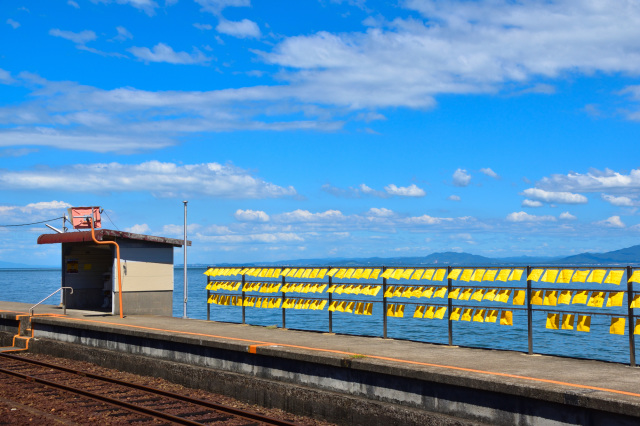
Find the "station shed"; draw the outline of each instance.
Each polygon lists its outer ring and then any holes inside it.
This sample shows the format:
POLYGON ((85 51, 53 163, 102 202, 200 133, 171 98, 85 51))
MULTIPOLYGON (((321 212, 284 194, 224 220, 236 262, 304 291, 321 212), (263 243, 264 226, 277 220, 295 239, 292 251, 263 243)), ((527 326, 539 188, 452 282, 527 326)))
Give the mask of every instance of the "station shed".
MULTIPOLYGON (((183 246, 184 240, 131 233, 106 229, 99 229, 95 231, 96 241, 115 241, 120 247, 123 313, 129 315, 160 315, 171 316, 173 308, 174 272, 174 248, 183 246)), ((37 244, 61 244, 62 277, 61 282, 62 287, 73 287, 73 294, 66 294, 66 308, 110 312, 115 315, 120 314, 118 300, 117 258, 115 246, 96 244, 92 238, 91 231, 71 232, 39 235, 37 244)))

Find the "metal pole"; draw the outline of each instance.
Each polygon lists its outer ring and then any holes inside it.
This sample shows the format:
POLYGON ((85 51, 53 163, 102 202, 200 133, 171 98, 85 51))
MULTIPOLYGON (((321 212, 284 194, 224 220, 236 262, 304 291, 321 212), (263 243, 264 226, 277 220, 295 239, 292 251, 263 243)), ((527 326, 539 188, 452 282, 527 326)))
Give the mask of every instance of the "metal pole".
MULTIPOLYGON (((211 304, 209 303, 209 299, 211 295, 211 292, 208 288, 207 291, 207 319, 209 322, 210 318, 210 308, 211 304)), ((209 287, 209 285, 211 282, 211 277, 209 276, 207 276, 207 287, 209 287)))
POLYGON ((528 335, 528 354, 531 355, 533 354, 533 346, 532 335, 533 331, 532 320, 532 306, 531 302, 532 292, 532 283, 528 278, 531 272, 531 266, 527 266, 526 272, 527 274, 527 313, 528 335))
POLYGON ((635 348, 634 321, 634 317, 633 308, 631 308, 631 302, 633 299, 633 283, 629 281, 633 271, 631 266, 627 266, 627 286, 628 324, 629 344, 630 366, 635 367, 636 366, 635 353, 635 348))
POLYGON ((183 269, 184 291, 183 314, 183 318, 187 318, 188 289, 187 270, 187 205, 188 201, 183 201, 184 205, 184 239, 183 243, 184 255, 183 269))
MULTIPOLYGON (((328 310, 329 318, 329 333, 333 333, 333 312, 330 310, 328 310)), ((331 306, 333 293, 329 291, 328 296, 328 301, 329 307, 331 306)), ((329 276, 328 287, 330 288, 332 285, 332 276, 329 276)), ((329 270, 331 269, 329 266, 329 270)))
POLYGON ((245 291, 244 291, 246 279, 245 278, 245 274, 243 274, 242 277, 242 282, 241 286, 242 293, 241 291, 242 311, 242 324, 245 324, 246 314, 244 301, 245 299, 245 291))
MULTIPOLYGON (((383 290, 383 307, 382 311, 383 319, 383 338, 387 338, 387 299, 385 295, 386 294, 387 284, 387 279, 383 277, 382 292, 383 290)), ((386 270, 386 266, 383 266, 382 269, 383 275, 386 270)))
MULTIPOLYGON (((449 312, 448 318, 448 334, 449 346, 453 346, 453 322, 451 319, 451 314, 453 307, 453 299, 448 297, 448 314, 449 312)), ((448 277, 448 296, 452 290, 452 279, 448 277)), ((447 266, 447 278, 451 272, 452 268, 451 266, 447 266)))
MULTIPOLYGON (((282 294, 282 329, 286 329, 286 310, 284 306, 285 302, 285 297, 286 295, 283 291, 282 294)), ((283 288, 286 283, 286 277, 282 275, 282 284, 283 288)))

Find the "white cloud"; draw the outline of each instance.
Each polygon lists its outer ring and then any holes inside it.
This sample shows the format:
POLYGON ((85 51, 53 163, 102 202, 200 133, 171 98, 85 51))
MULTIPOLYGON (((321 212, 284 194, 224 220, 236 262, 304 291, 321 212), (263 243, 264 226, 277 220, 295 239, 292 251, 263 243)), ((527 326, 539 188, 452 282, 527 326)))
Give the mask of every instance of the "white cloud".
POLYGON ((247 209, 247 210, 238 209, 235 213, 234 216, 237 220, 241 221, 252 222, 268 222, 271 218, 263 211, 256 211, 247 209))
POLYGON ((98 39, 94 31, 86 30, 76 33, 70 31, 66 31, 54 28, 49 31, 49 34, 53 36, 63 38, 69 40, 78 45, 83 45, 90 41, 98 39))
POLYGON ((197 234, 197 238, 202 241, 228 244, 251 243, 267 243, 290 242, 300 242, 304 241, 304 238, 294 233, 257 233, 259 234, 237 235, 207 236, 208 235, 197 234))
POLYGON ((554 216, 546 215, 544 216, 532 215, 522 211, 520 212, 514 212, 507 215, 506 220, 512 222, 549 222, 556 221, 556 218, 554 216))
POLYGON ((623 228, 626 226, 621 220, 620 216, 612 216, 602 221, 596 222, 597 225, 616 228, 623 228))
POLYGON ((453 177, 453 184, 456 186, 464 187, 469 185, 471 179, 471 175, 464 169, 459 168, 454 172, 453 177))
POLYGON ((194 23, 193 26, 198 29, 203 30, 210 30, 213 28, 212 25, 208 24, 194 23))
POLYGON ((99 2, 108 4, 114 2, 114 1, 119 4, 127 4, 137 9, 144 11, 147 15, 152 16, 155 12, 155 8, 159 7, 155 1, 151 0, 92 0, 99 2))
POLYGON ((422 197, 426 195, 426 192, 422 189, 413 184, 407 187, 398 187, 393 184, 391 184, 384 187, 385 191, 390 195, 394 196, 411 197, 422 197))
POLYGON ((67 3, 69 5, 77 9, 79 9, 80 8, 77 2, 76 2, 72 0, 68 0, 67 3))
POLYGON ((116 29, 118 34, 112 39, 115 40, 120 41, 124 41, 128 39, 133 39, 133 35, 124 27, 120 26, 117 26, 116 29))
POLYGON ((426 225, 435 225, 440 224, 446 222, 453 222, 454 218, 449 218, 433 217, 425 214, 421 216, 408 218, 404 221, 411 224, 426 225))
MULTIPOLYGON (((602 7, 598 1, 557 0, 553 2, 461 1, 442 2, 413 0, 404 2, 404 6, 422 13, 422 20, 411 17, 375 22, 365 32, 333 34, 327 32, 286 38, 271 52, 263 54, 268 61, 291 70, 289 78, 304 86, 305 92, 320 101, 342 104, 355 108, 393 106, 420 108, 433 106, 436 94, 493 93, 504 87, 517 90, 519 86, 529 87, 536 77, 551 79, 566 73, 590 75, 596 72, 637 74, 640 70, 640 54, 635 41, 640 38, 640 6, 630 2, 618 2, 615 6, 602 7)), ((542 87, 540 91, 550 93, 549 87, 542 87)))
POLYGON ((451 201, 460 201, 461 199, 461 197, 457 195, 450 195, 450 196, 446 198, 451 201))
POLYGON ((213 163, 183 165, 150 161, 132 165, 116 163, 100 164, 84 164, 53 168, 40 167, 32 170, 18 171, 0 171, 0 188, 16 190, 29 189, 101 193, 110 192, 150 191, 156 197, 206 196, 237 199, 250 198, 277 198, 297 195, 293 186, 283 187, 265 181, 238 167, 213 163))
POLYGON ((619 206, 630 207, 637 205, 630 197, 624 196, 616 196, 605 194, 601 194, 602 199, 611 204, 615 206, 619 206))
POLYGON ((12 27, 14 29, 18 29, 16 28, 20 27, 20 23, 10 18, 6 20, 6 23, 12 27))
POLYGON ((556 174, 543 178, 535 186, 545 189, 557 191, 590 192, 640 192, 640 169, 633 169, 627 174, 622 173, 607 169, 602 171, 595 169, 591 169, 588 173, 580 174, 582 173, 571 172, 566 175, 556 174))
POLYGON ((221 19, 216 28, 217 31, 224 34, 239 38, 259 38, 261 35, 260 29, 256 23, 247 19, 244 19, 240 21, 229 21, 221 19))
POLYGON ((307 210, 298 209, 292 212, 283 213, 275 216, 274 220, 285 223, 308 222, 328 222, 340 221, 344 219, 342 212, 335 210, 329 210, 319 213, 312 213, 307 210))
POLYGON ((530 188, 523 191, 523 195, 535 200, 550 203, 575 204, 584 204, 588 202, 588 200, 584 195, 567 192, 562 192, 548 191, 537 188, 530 188))
POLYGON ((481 167, 480 172, 486 175, 495 179, 498 179, 500 176, 490 168, 482 168, 481 167))
POLYGON ((365 214, 366 216, 370 216, 384 218, 392 217, 396 215, 392 210, 385 208, 370 208, 365 214))
POLYGON ((127 50, 139 59, 145 62, 164 62, 174 64, 202 64, 210 61, 210 59, 203 54, 199 50, 194 48, 194 53, 191 54, 187 52, 175 52, 172 47, 164 43, 158 43, 151 49, 144 47, 132 47, 127 50))
POLYGON ((526 199, 522 201, 521 206, 524 207, 536 208, 544 206, 543 205, 543 203, 539 201, 529 200, 530 199, 526 199))
POLYGON ((246 7, 250 6, 250 0, 194 0, 201 5, 203 11, 210 12, 214 14, 219 14, 224 8, 229 7, 246 7))
POLYGON ((559 215, 559 219, 562 220, 576 220, 577 218, 576 216, 568 212, 564 212, 559 215))
POLYGON ((137 234, 146 234, 150 232, 151 231, 150 227, 146 224, 136 224, 132 226, 124 229, 126 230, 124 231, 137 234))

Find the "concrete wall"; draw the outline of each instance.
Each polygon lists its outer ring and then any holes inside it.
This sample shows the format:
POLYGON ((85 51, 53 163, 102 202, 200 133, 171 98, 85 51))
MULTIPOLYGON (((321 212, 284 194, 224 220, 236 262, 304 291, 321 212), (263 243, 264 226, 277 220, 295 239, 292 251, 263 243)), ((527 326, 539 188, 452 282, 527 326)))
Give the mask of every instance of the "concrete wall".
MULTIPOLYGON (((125 315, 155 315, 172 316, 173 312, 173 291, 145 291, 129 292, 125 291, 123 294, 123 308, 125 315)), ((114 314, 118 316, 120 312, 119 307, 118 293, 115 293, 114 300, 114 314)))

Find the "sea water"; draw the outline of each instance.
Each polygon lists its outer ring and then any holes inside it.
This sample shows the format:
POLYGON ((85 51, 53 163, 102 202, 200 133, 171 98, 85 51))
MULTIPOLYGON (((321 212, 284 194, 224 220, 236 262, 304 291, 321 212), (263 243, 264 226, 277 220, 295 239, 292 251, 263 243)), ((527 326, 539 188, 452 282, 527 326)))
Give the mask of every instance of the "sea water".
MULTIPOLYGON (((533 312, 533 349, 535 353, 629 363, 629 335, 613 335, 609 333, 610 317, 603 315, 592 315, 591 332, 580 332, 573 330, 546 330, 546 312, 533 312)), ((494 309, 513 309, 513 325, 509 326, 492 323, 485 323, 453 321, 453 344, 460 346, 527 352, 528 347, 526 310, 516 310, 512 305, 484 301, 473 304, 494 309)), ((34 304, 60 288, 60 269, 0 269, 0 300, 34 304)), ((407 303, 403 318, 387 317, 387 337, 442 344, 448 344, 448 320, 413 318, 413 307, 410 303, 430 304, 439 303, 446 304, 446 299, 392 299, 388 303, 407 303)), ((187 317, 195 319, 206 319, 209 306, 211 320, 235 323, 242 323, 242 308, 234 306, 207 305, 207 298, 205 268, 188 268, 188 286, 187 317)), ((333 313, 333 333, 381 337, 383 333, 382 303, 374 303, 373 315, 367 316, 338 312, 333 313)), ((292 329, 327 332, 329 328, 329 316, 326 308, 322 311, 286 309, 286 327, 292 329)), ((246 324, 282 327, 282 310, 245 307, 246 324)), ((174 268, 174 281, 173 316, 183 317, 184 298, 183 268, 174 268)), ((365 301, 381 301, 382 297, 381 291, 377 297, 348 295, 335 295, 334 299, 355 299, 365 301)), ((551 307, 555 310, 586 311, 585 305, 569 305, 565 307, 551 307)), ((327 295, 291 293, 292 297, 320 298, 327 295)), ((46 304, 59 304, 60 298, 56 294, 46 304)), ((616 308, 615 315, 626 316, 626 308, 616 308)), ((279 297, 281 293, 267 294, 251 294, 264 297, 279 297)), ((625 288, 622 284, 618 290, 622 292, 625 288)), ((626 296, 622 306, 627 306, 626 296)), ((371 345, 377 344, 377 340, 372 340, 371 345)), ((589 287, 582 283, 581 288, 589 287)))

